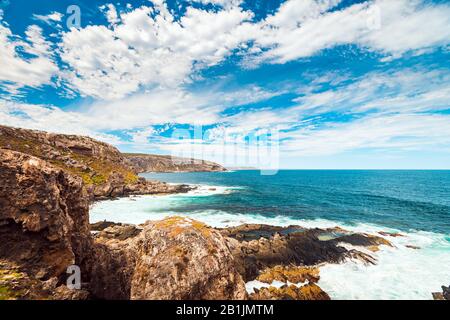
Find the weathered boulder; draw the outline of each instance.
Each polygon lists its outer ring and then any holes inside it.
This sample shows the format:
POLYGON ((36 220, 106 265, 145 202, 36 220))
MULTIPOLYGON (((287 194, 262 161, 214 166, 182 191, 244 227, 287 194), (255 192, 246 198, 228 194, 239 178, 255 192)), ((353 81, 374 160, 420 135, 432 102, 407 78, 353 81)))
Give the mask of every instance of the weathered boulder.
POLYGON ((92 278, 90 286, 90 290, 94 297, 104 299, 156 299, 160 300, 185 299, 245 299, 247 296, 244 282, 235 267, 235 261, 222 235, 217 231, 199 222, 189 219, 177 217, 172 217, 161 221, 149 222, 139 226, 104 222, 93 226, 102 230, 95 234, 95 244, 94 249, 97 262, 90 264, 89 273, 92 278))
POLYGON ((160 221, 147 224, 135 242, 136 252, 136 264, 131 283, 131 299, 246 299, 245 284, 236 269, 234 259, 222 235, 217 231, 199 222, 187 218, 173 217, 160 221))

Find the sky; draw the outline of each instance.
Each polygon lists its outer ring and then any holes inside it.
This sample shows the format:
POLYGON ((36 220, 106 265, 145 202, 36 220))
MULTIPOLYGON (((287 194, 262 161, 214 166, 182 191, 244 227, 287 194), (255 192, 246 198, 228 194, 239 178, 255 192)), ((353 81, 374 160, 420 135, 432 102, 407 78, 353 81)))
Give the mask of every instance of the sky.
POLYGON ((114 145, 122 151, 192 156, 218 162, 228 166, 312 169, 450 169, 450 1, 426 0, 375 0, 371 1, 329 0, 205 0, 190 1, 168 0, 104 1, 100 0, 0 0, 0 124, 61 133, 87 135, 114 145))

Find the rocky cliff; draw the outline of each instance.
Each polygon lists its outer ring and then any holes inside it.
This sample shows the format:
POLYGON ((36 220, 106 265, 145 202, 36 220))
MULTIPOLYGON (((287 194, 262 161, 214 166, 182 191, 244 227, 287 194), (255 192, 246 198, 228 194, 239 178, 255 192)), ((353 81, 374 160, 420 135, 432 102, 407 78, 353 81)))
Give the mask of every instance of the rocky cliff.
MULTIPOLYGON (((0 149, 0 230, 0 290, 27 299, 26 291, 33 298, 59 297, 58 292, 65 292, 71 296, 63 281, 68 265, 80 264, 89 256, 93 242, 89 232, 88 213, 88 197, 81 178, 67 173, 63 169, 56 167, 45 161, 32 156, 17 152, 0 149)), ((79 291, 77 297, 87 296, 79 291)))
POLYGON ((134 170, 139 173, 144 172, 219 172, 226 171, 226 169, 220 165, 216 163, 208 161, 195 159, 158 155, 138 154, 123 154, 130 162, 134 170))
POLYGON ((0 126, 0 148, 20 152, 45 160, 51 164, 81 178, 91 200, 96 200, 129 195, 186 192, 191 189, 186 186, 175 186, 155 181, 148 181, 136 175, 140 170, 136 171, 131 162, 115 147, 88 137, 73 135, 55 134, 40 131, 0 126))

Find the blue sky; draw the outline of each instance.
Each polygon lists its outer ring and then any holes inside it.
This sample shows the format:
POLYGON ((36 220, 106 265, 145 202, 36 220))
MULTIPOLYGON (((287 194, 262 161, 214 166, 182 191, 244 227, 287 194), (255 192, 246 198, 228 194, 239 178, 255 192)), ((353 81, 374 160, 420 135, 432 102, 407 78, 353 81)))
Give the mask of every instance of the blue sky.
POLYGON ((448 1, 408 0, 379 0, 369 1, 327 0, 247 1, 243 0, 153 1, 50 1, 0 0, 0 124, 57 132, 88 135, 113 144, 123 151, 168 154, 200 157, 233 166, 278 166, 282 168, 403 168, 450 169, 450 5, 448 1), (69 23, 78 21, 70 5, 77 5, 80 25, 69 23))

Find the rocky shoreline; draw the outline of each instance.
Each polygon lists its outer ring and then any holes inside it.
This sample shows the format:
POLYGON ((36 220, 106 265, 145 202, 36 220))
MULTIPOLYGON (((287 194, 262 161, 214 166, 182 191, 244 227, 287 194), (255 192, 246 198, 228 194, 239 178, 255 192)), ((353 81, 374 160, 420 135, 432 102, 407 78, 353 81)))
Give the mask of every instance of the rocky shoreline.
MULTIPOLYGON (((337 227, 328 229, 307 229, 300 226, 279 227, 259 224, 247 224, 236 227, 217 229, 188 218, 170 217, 160 221, 149 221, 141 225, 118 224, 106 221, 89 225, 89 206, 93 201, 140 194, 164 194, 190 191, 193 187, 182 185, 175 186, 138 177, 117 149, 86 137, 55 135, 27 130, 0 127, 0 294, 0 299, 69 299, 74 300, 97 299, 218 299, 251 300, 268 299, 329 300, 329 295, 320 288, 320 266, 326 263, 342 263, 349 260, 359 261, 368 265, 377 263, 374 253, 384 246, 393 246, 387 238, 403 235, 384 233, 377 235, 351 232, 337 227), (70 288, 71 271, 73 267, 80 271, 80 288, 70 288), (259 289, 247 290, 246 285, 253 281, 266 284, 259 289), (272 285, 274 281, 283 284, 277 287, 272 285)), ((443 293, 434 294, 435 299, 448 299, 448 288, 443 286, 443 293)))

